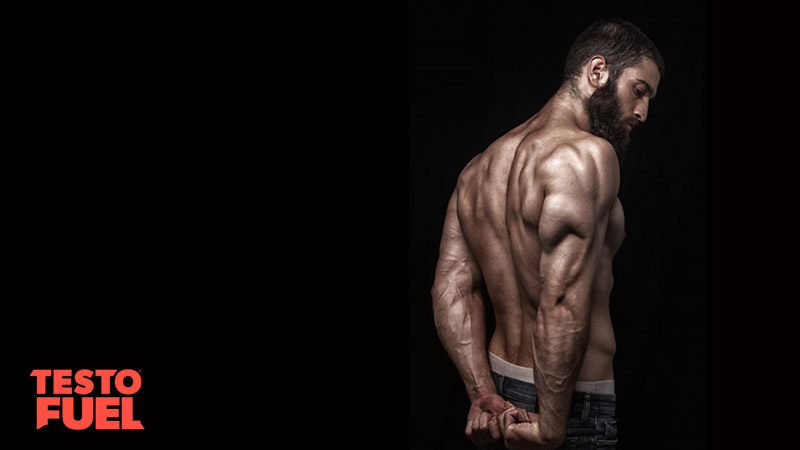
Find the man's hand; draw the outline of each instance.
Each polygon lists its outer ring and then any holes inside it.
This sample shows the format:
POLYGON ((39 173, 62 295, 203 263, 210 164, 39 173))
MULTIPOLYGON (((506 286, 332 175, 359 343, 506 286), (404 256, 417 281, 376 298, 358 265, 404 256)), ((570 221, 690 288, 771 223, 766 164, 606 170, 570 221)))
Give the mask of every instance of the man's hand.
POLYGON ((500 424, 505 445, 508 449, 521 450, 551 450, 559 447, 565 438, 561 437, 560 439, 545 439, 541 432, 539 425, 539 415, 525 410, 517 408, 512 406, 500 415, 500 424))
POLYGON ((473 401, 468 414, 466 430, 465 432, 467 437, 476 444, 484 444, 493 443, 499 441, 502 437, 499 421, 500 416, 506 408, 514 406, 511 403, 507 402, 497 394, 488 394, 473 401))

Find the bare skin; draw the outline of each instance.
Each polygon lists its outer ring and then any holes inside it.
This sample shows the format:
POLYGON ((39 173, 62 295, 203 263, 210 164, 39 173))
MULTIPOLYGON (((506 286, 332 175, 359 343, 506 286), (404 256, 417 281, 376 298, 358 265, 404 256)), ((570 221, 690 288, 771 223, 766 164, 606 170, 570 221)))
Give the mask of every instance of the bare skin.
MULTIPOLYGON (((574 88, 563 86, 536 115, 504 135, 466 165, 448 205, 432 294, 434 317, 442 343, 459 371, 472 404, 467 418, 466 435, 477 444, 503 440, 509 448, 554 449, 564 441, 575 381, 612 380, 616 344, 608 304, 612 287, 612 259, 624 240, 624 213, 618 197, 619 167, 615 151, 608 141, 592 134, 583 101, 608 81, 608 67, 603 56, 595 56, 585 65, 574 88), (533 370, 539 405, 539 415, 518 409, 497 395, 489 368, 487 350, 507 361, 533 370), (481 287, 485 284, 496 316, 496 328, 487 348, 481 287)), ((617 94, 622 110, 620 119, 627 123, 644 122, 661 77, 651 60, 644 58, 640 64, 625 69, 617 81, 617 94)))

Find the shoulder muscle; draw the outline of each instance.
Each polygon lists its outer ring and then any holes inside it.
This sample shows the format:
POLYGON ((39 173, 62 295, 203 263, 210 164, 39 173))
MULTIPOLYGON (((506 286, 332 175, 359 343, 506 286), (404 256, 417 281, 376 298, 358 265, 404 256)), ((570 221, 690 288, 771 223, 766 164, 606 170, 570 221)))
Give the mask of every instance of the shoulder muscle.
POLYGON ((611 145, 602 140, 587 140, 571 145, 565 145, 555 150, 543 164, 538 173, 544 184, 544 198, 539 225, 539 235, 545 248, 558 243, 567 235, 572 234, 585 238, 592 236, 599 221, 606 220, 617 195, 619 182, 619 171, 616 156, 611 145))

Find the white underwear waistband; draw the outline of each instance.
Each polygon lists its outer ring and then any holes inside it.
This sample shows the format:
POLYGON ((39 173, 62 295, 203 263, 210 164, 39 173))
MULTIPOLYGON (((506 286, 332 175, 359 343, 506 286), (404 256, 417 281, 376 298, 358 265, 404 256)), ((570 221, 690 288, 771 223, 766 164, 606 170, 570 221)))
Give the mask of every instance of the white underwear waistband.
MULTIPOLYGON (((528 367, 519 366, 508 362, 490 352, 488 352, 490 369, 501 375, 534 384, 533 369, 528 367)), ((615 394, 615 384, 614 380, 603 380, 601 381, 577 381, 574 389, 575 391, 584 392, 606 394, 615 394)))

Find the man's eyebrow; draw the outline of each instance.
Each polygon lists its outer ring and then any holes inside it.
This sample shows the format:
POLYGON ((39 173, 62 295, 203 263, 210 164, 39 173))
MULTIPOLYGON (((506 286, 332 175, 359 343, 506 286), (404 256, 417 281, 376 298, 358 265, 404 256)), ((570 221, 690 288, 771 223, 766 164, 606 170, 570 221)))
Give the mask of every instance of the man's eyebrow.
POLYGON ((641 83, 643 83, 648 91, 652 94, 651 96, 651 100, 655 99, 656 95, 655 91, 652 88, 646 81, 640 78, 637 78, 636 80, 641 83))

